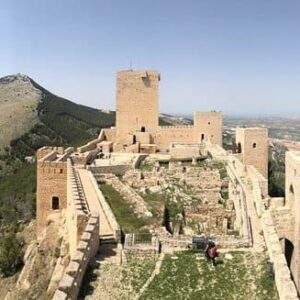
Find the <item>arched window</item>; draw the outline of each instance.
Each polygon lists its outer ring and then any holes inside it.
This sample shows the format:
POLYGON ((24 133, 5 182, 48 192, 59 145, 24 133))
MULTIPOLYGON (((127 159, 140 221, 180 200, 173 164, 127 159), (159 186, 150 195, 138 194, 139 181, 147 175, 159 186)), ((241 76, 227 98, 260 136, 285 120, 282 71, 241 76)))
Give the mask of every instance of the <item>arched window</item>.
POLYGON ((146 130, 145 131, 145 126, 142 126, 141 128, 141 132, 145 132, 146 130))
POLYGON ((256 148, 257 144, 255 143, 253 143, 252 147, 255 148, 256 148))
POLYGON ((59 197, 54 196, 53 198, 52 196, 52 209, 54 210, 58 210, 59 208, 59 197))
POLYGON ((133 135, 133 144, 136 144, 136 135, 133 135))

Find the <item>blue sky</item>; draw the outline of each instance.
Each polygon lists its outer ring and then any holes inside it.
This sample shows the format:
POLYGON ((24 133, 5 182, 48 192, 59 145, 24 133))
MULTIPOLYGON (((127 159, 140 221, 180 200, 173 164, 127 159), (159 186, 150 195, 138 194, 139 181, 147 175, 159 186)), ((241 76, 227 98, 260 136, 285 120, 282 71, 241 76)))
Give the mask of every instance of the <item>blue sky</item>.
POLYGON ((78 1, 60 0, 12 0, 8 1, 0 0, 0 76, 17 73, 27 74, 50 91, 76 102, 95 107, 115 109, 115 71, 122 69, 128 69, 132 63, 132 69, 155 69, 161 72, 160 97, 160 108, 162 112, 187 114, 197 110, 221 110, 227 114, 300 114, 300 1, 253 0, 249 1, 211 0, 169 0, 133 1, 95 0, 78 1))

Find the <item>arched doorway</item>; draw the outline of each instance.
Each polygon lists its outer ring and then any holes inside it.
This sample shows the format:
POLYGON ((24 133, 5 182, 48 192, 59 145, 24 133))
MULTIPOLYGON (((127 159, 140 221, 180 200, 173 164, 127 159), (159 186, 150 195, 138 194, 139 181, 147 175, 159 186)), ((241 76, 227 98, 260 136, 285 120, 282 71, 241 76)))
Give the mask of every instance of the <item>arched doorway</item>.
POLYGON ((290 240, 286 239, 284 239, 284 252, 286 259, 288 267, 290 268, 293 254, 294 248, 293 244, 290 240))
POLYGON ((136 144, 136 135, 133 135, 133 144, 136 144))

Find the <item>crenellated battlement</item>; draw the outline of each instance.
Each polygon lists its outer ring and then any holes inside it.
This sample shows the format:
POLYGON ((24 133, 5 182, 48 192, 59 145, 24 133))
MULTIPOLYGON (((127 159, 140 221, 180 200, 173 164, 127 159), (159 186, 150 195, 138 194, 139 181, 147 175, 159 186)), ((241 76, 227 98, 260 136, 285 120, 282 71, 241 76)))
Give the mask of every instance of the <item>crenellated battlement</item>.
POLYGON ((70 262, 65 270, 64 274, 54 295, 53 300, 72 299, 77 299, 78 294, 81 286, 82 280, 88 265, 91 260, 96 254, 98 250, 99 246, 99 216, 97 213, 93 213, 89 218, 83 232, 82 233, 74 254, 70 262))
POLYGON ((192 125, 177 125, 173 126, 169 125, 163 125, 158 127, 160 128, 158 129, 163 130, 172 130, 187 129, 194 129, 194 126, 192 125))

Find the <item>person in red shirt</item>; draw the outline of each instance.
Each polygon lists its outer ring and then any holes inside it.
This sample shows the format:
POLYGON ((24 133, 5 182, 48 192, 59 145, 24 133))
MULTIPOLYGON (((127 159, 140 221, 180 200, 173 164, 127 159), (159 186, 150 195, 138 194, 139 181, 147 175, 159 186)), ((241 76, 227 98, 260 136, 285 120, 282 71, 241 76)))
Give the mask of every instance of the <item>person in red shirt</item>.
POLYGON ((216 266, 216 258, 218 257, 217 248, 215 244, 213 243, 209 249, 208 252, 210 260, 211 259, 213 266, 216 266))

